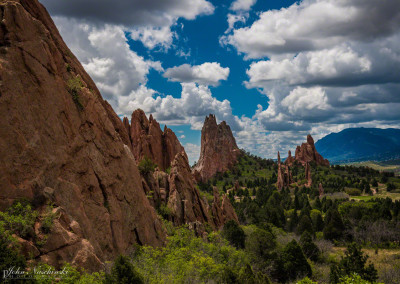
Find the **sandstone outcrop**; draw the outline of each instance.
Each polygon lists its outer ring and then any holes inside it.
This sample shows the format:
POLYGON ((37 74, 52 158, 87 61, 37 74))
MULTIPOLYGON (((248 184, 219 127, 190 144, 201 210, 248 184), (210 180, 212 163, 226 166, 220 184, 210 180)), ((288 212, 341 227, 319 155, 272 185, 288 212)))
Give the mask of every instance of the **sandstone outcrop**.
POLYGON ((192 175, 186 154, 182 152, 175 156, 175 158, 172 164, 171 172, 169 176, 169 191, 167 205, 172 211, 172 220, 175 225, 181 225, 198 221, 202 223, 213 223, 210 215, 206 208, 207 208, 200 196, 199 192, 195 186, 195 181, 192 175))
POLYGON ((324 189, 322 185, 322 183, 320 183, 319 186, 319 197, 322 197, 324 194, 324 189))
POLYGON ((236 163, 241 152, 237 146, 230 127, 223 120, 218 126, 214 115, 211 114, 206 117, 201 134, 201 151, 199 160, 194 168, 195 176, 203 182, 209 179, 219 172, 224 172, 232 168, 236 163))
POLYGON ((312 183, 311 168, 310 164, 307 162, 306 161, 305 168, 305 178, 307 182, 306 185, 307 187, 311 187, 312 183))
POLYGON ((235 211, 229 199, 225 193, 223 196, 222 201, 221 203, 221 198, 219 194, 218 190, 215 186, 213 189, 214 201, 213 199, 212 214, 213 218, 216 228, 222 228, 225 223, 231 220, 233 220, 239 223, 239 221, 235 211))
POLYGON ((278 167, 277 182, 276 187, 277 185, 278 190, 282 190, 285 187, 289 187, 289 186, 293 181, 292 174, 288 165, 285 165, 281 163, 280 154, 278 150, 278 167))
POLYGON ((132 151, 136 160, 139 161, 146 157, 150 159, 163 171, 169 168, 176 155, 184 150, 178 139, 172 130, 165 126, 164 131, 162 131, 158 122, 154 119, 151 114, 148 120, 142 109, 138 109, 133 112, 130 125, 128 119, 124 118, 123 123, 126 129, 129 129, 129 135, 132 147, 132 151))
POLYGON ((292 157, 291 152, 289 149, 288 154, 288 156, 284 163, 284 164, 288 166, 292 166, 295 160, 293 156, 292 157))
POLYGON ((26 250, 32 250, 37 258, 57 266, 65 261, 77 264, 91 271, 99 269, 103 262, 112 259, 136 243, 157 246, 164 244, 165 234, 153 208, 146 197, 135 160, 130 149, 130 138, 126 126, 102 98, 96 86, 75 57, 64 43, 47 11, 37 0, 1 0, 0 59, 0 112, 3 116, 0 122, 0 209, 5 210, 14 200, 24 197, 34 202, 39 207, 47 199, 60 208, 65 220, 55 223, 47 242, 38 256, 36 250, 26 245, 26 250))
POLYGON ((305 167, 306 163, 315 162, 317 166, 318 165, 324 166, 328 166, 330 165, 328 160, 324 159, 317 151, 314 144, 314 141, 310 133, 307 137, 307 142, 302 144, 301 146, 297 146, 295 154, 295 160, 302 164, 305 167))

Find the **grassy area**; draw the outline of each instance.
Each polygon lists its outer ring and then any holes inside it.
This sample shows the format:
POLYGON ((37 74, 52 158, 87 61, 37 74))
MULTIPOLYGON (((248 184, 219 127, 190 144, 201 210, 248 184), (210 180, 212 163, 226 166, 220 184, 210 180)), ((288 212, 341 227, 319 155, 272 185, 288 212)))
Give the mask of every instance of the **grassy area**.
MULTIPOLYGON (((390 283, 400 283, 400 249, 376 249, 366 248, 361 250, 369 257, 368 260, 373 263, 378 272, 379 279, 378 281, 385 284, 390 283)), ((343 256, 346 248, 342 247, 334 247, 331 255, 334 259, 338 260, 340 256, 343 256)))
POLYGON ((362 166, 367 167, 380 171, 390 171, 399 172, 400 170, 400 164, 394 164, 396 165, 391 164, 387 164, 384 162, 380 163, 380 162, 371 161, 368 161, 364 162, 360 162, 350 163, 347 165, 357 166, 355 167, 360 167, 362 166))

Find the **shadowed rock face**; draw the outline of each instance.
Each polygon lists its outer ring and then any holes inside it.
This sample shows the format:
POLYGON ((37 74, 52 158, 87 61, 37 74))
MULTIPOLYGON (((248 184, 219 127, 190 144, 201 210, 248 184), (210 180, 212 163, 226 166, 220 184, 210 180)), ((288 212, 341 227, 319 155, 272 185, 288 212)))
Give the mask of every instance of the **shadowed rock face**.
POLYGON ((299 162, 300 162, 304 167, 306 163, 309 163, 313 161, 318 165, 324 166, 328 166, 330 165, 328 160, 324 159, 317 151, 314 144, 314 141, 311 135, 307 135, 307 143, 303 143, 301 146, 297 146, 295 154, 295 160, 299 162))
POLYGON ((173 131, 165 126, 163 133, 158 122, 150 115, 148 120, 143 110, 138 109, 133 112, 131 120, 131 124, 129 127, 129 121, 125 117, 123 122, 125 126, 129 131, 130 140, 132 144, 132 151, 137 161, 139 161, 146 157, 150 158, 163 172, 170 167, 177 153, 181 153, 184 149, 177 138, 173 131))
POLYGON ((199 160, 194 169, 196 178, 202 181, 206 181, 219 172, 224 172, 230 169, 237 161, 238 156, 240 155, 240 151, 237 146, 230 127, 224 121, 217 125, 215 116, 210 114, 205 120, 202 130, 201 139, 201 151, 199 160))
POLYGON ((34 201, 40 207, 40 200, 48 199, 56 205, 62 217, 55 224, 47 244, 40 248, 38 258, 55 266, 64 261, 70 262, 91 271, 99 269, 104 261, 112 259, 119 253, 124 253, 134 243, 158 246, 163 244, 165 235, 154 209, 146 198, 134 157, 130 150, 130 138, 126 127, 108 104, 102 98, 96 86, 75 57, 64 43, 48 13, 37 0, 0 0, 1 27, 0 32, 0 112, 2 116, 0 123, 0 209, 5 210, 15 199, 24 197, 34 201))

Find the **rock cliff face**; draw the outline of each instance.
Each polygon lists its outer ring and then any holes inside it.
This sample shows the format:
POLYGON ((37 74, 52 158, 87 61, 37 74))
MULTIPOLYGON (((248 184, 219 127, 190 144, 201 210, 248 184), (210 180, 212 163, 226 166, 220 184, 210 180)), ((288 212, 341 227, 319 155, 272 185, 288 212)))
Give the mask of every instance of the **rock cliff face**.
POLYGON ((230 169, 237 161, 238 156, 240 155, 240 151, 237 146, 230 127, 224 121, 217 125, 215 116, 210 114, 205 120, 202 130, 201 139, 201 151, 199 160, 194 169, 195 175, 198 180, 206 181, 219 172, 224 172, 230 169))
POLYGON ((307 135, 307 142, 302 144, 301 146, 297 146, 295 154, 295 160, 299 162, 304 166, 307 163, 309 163, 313 161, 318 165, 325 166, 329 166, 329 161, 323 158, 317 151, 314 144, 314 141, 311 135, 307 135))
POLYGON ((1 17, 0 40, 0 112, 2 116, 0 123, 0 209, 5 210, 16 198, 26 197, 40 207, 46 199, 54 203, 60 212, 60 218, 56 221, 46 244, 35 252, 36 259, 40 259, 54 265, 67 261, 90 270, 98 270, 104 261, 112 259, 135 243, 158 246, 163 244, 165 235, 154 209, 146 198, 134 157, 130 150, 130 139, 126 126, 102 98, 96 86, 75 57, 64 43, 48 13, 37 0, 0 0, 1 17))
POLYGON ((141 109, 138 109, 133 112, 130 126, 128 119, 124 118, 123 123, 126 129, 129 129, 129 135, 132 147, 133 154, 137 161, 141 160, 145 157, 149 158, 163 171, 170 167, 176 155, 184 150, 182 146, 173 131, 165 126, 164 132, 162 132, 159 124, 151 114, 148 120, 145 114, 141 109))

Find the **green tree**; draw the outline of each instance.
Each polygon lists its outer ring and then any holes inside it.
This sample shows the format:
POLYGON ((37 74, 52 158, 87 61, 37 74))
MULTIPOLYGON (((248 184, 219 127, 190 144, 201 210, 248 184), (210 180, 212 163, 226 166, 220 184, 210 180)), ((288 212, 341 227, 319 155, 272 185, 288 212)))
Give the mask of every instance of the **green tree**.
POLYGON ((128 257, 121 255, 120 254, 115 261, 111 270, 111 273, 106 275, 105 283, 132 284, 140 284, 144 283, 141 275, 137 273, 133 266, 128 257))
POLYGON ((149 173, 154 171, 157 166, 154 164, 152 160, 147 157, 144 157, 139 163, 138 168, 141 174, 144 175, 149 174, 149 173))
POLYGON ((297 228, 297 234, 300 235, 304 232, 307 231, 310 233, 313 233, 313 226, 311 221, 308 215, 303 215, 300 220, 299 224, 297 228))
POLYGON ((230 244, 236 247, 236 248, 243 249, 245 246, 245 234, 243 230, 234 220, 229 220, 224 226, 222 232, 222 236, 228 240, 230 244))
POLYGON ((323 232, 324 236, 325 239, 332 240, 337 240, 341 238, 345 229, 341 216, 337 210, 335 209, 331 209, 327 212, 326 216, 325 225, 323 232))
POLYGON ((363 279, 371 282, 375 282, 378 278, 377 271, 372 263, 367 264, 368 257, 361 251, 361 247, 355 243, 353 243, 348 246, 344 257, 342 257, 339 263, 331 266, 330 279, 331 283, 338 283, 340 279, 346 276, 350 276, 355 273, 359 275, 363 279))
POLYGON ((311 211, 311 219, 314 231, 317 232, 319 232, 323 230, 324 226, 324 224, 321 213, 319 210, 314 209, 314 210, 311 211))
POLYGON ((280 282, 288 282, 288 281, 307 276, 310 277, 312 276, 312 271, 310 266, 301 248, 295 240, 290 241, 282 251, 276 263, 277 268, 275 271, 275 275, 280 282))
POLYGON ((300 244, 303 251, 306 256, 313 261, 318 261, 320 253, 320 251, 319 249, 313 241, 312 238, 311 234, 307 231, 304 231, 300 239, 300 244))
POLYGON ((276 246, 276 242, 275 237, 272 233, 254 226, 249 226, 250 232, 246 238, 245 246, 247 251, 251 254, 257 258, 266 259, 270 258, 270 253, 276 246))

